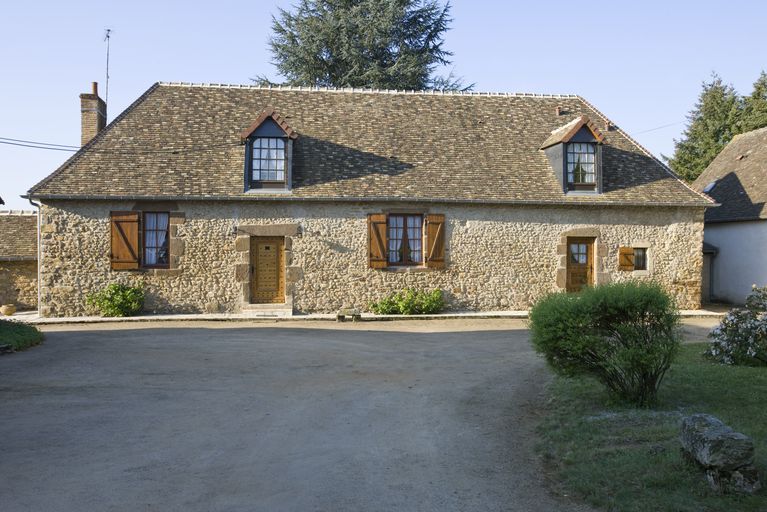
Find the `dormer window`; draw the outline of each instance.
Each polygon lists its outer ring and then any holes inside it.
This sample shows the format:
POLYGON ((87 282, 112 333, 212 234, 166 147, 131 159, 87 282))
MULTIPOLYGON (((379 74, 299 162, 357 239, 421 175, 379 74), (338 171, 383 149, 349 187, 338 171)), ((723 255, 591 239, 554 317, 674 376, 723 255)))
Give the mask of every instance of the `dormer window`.
POLYGON ((585 116, 580 116, 553 131, 540 148, 544 152, 561 187, 564 194, 573 193, 598 194, 602 192, 602 170, 601 159, 604 136, 598 128, 585 116))
POLYGON ((260 184, 264 185, 269 184, 284 185, 287 172, 287 157, 286 148, 287 146, 285 138, 271 137, 255 137, 252 142, 251 153, 252 157, 251 162, 251 187, 260 184))
POLYGON ((273 108, 269 107, 263 111, 252 125, 242 132, 241 137, 246 146, 245 171, 245 192, 273 192, 281 190, 287 191, 291 190, 292 172, 292 154, 293 142, 297 137, 296 133, 288 124, 273 108))
POLYGON ((576 190, 593 190, 596 185, 596 148, 594 143, 571 143, 567 143, 567 174, 568 188, 576 190))

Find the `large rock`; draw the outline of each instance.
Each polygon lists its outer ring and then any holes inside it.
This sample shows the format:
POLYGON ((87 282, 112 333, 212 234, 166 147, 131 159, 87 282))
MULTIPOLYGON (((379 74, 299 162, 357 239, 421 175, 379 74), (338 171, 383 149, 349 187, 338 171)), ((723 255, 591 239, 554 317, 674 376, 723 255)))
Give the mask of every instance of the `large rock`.
POLYGON ((749 493, 756 492, 760 487, 758 472, 754 466, 754 450, 753 441, 747 436, 734 430, 715 417, 705 414, 697 414, 683 418, 680 437, 683 450, 688 457, 705 469, 708 482, 713 489, 719 492, 735 491, 749 493))

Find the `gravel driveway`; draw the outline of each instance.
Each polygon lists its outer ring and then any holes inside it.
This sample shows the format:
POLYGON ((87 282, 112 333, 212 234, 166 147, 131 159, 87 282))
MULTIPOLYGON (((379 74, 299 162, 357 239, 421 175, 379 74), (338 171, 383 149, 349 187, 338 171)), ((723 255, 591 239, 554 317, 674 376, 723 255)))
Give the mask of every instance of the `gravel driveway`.
POLYGON ((428 323, 390 322, 358 325, 326 323, 320 328, 306 324, 271 326, 133 326, 48 332, 44 345, 0 360, 0 500, 7 511, 155 510, 160 511, 549 511, 581 509, 553 497, 545 490, 533 450, 533 430, 540 414, 541 393, 548 376, 542 361, 534 355, 520 323, 455 323, 432 333, 428 323))

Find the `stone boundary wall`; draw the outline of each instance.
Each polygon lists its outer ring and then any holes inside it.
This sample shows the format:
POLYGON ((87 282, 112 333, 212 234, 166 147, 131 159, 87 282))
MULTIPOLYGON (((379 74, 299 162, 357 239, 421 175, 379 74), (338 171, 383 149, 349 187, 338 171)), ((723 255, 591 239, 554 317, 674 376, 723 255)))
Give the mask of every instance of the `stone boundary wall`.
POLYGON ((0 304, 15 304, 18 310, 33 310, 37 308, 37 261, 33 260, 5 261, 0 260, 0 304))
POLYGON ((367 308, 367 303, 404 287, 445 290, 450 308, 482 311, 525 309, 544 294, 560 289, 563 264, 562 245, 567 233, 589 233, 596 238, 598 252, 596 273, 599 283, 632 279, 655 279, 674 295, 681 309, 699 308, 702 263, 703 209, 663 207, 562 207, 383 203, 191 202, 177 201, 184 222, 175 225, 170 250, 177 258, 173 272, 111 271, 109 263, 109 211, 134 209, 136 202, 101 202, 49 201, 42 206, 41 235, 41 311, 44 316, 76 316, 96 313, 85 305, 85 295, 114 282, 145 285, 147 293, 146 309, 151 312, 239 312, 246 301, 248 274, 244 240, 253 233, 285 231, 287 250, 286 287, 291 294, 287 301, 296 312, 334 312, 343 307, 367 308), (446 269, 414 268, 391 270, 369 270, 367 260, 367 214, 385 211, 446 214, 446 269), (652 271, 640 274, 618 271, 618 248, 637 243, 647 246, 652 271))

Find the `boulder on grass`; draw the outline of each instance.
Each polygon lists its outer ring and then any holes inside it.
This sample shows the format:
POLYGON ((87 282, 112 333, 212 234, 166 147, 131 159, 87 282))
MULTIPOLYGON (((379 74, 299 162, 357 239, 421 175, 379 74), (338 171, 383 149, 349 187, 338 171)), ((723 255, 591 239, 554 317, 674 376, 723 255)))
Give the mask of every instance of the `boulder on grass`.
POLYGON ((718 492, 728 492, 732 491, 752 494, 761 487, 758 472, 754 465, 754 450, 753 441, 747 436, 734 430, 713 416, 705 414, 696 414, 682 419, 680 439, 684 453, 706 471, 706 478, 712 488, 718 492))

